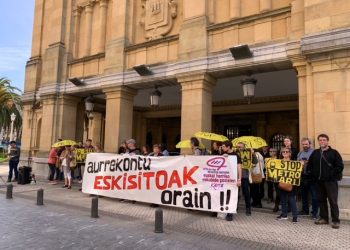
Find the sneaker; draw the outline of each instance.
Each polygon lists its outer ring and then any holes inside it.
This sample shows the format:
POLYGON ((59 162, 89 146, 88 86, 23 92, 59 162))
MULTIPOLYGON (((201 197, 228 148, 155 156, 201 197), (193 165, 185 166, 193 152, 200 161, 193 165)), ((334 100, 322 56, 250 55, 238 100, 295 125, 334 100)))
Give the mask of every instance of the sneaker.
POLYGON ((332 224, 332 228, 335 229, 339 229, 340 225, 340 223, 338 222, 333 222, 332 224))
POLYGON ((285 216, 285 217, 281 215, 280 215, 275 219, 280 220, 287 220, 288 218, 288 216, 285 216))
POLYGON ((293 224, 299 223, 298 222, 297 218, 293 218, 293 221, 292 219, 293 224))
POLYGON ((309 214, 309 213, 303 210, 301 211, 299 211, 298 215, 303 216, 308 216, 309 214))
POLYGON ((233 221, 233 214, 232 213, 228 213, 226 216, 226 220, 229 221, 233 221))
POLYGON ((316 221, 318 218, 318 216, 316 215, 312 215, 312 219, 316 221))
POLYGON ((318 219, 320 220, 315 221, 316 226, 317 225, 321 225, 328 224, 330 223, 326 220, 322 218, 318 219))

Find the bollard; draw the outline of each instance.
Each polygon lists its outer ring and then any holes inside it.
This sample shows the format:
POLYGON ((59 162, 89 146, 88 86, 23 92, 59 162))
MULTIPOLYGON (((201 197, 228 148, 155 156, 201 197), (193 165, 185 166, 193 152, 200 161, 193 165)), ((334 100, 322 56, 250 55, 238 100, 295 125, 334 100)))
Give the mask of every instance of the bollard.
POLYGON ((98 197, 94 197, 92 198, 91 209, 91 217, 94 218, 98 218, 98 197))
POLYGON ((6 199, 12 199, 13 198, 12 193, 13 195, 13 185, 12 184, 8 184, 7 186, 6 199))
POLYGON ((158 233, 163 233, 163 211, 159 206, 155 211, 155 231, 153 232, 158 233))
POLYGON ((44 205, 43 201, 44 191, 41 187, 37 192, 37 205, 44 205))

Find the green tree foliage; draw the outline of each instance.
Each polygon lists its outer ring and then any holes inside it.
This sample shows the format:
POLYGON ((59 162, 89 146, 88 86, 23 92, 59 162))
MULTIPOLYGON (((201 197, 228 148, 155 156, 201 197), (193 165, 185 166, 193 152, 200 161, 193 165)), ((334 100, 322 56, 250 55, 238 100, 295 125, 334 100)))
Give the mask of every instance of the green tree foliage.
POLYGON ((21 90, 11 85, 11 81, 9 79, 2 77, 4 78, 0 78, 0 128, 6 127, 10 127, 11 121, 10 115, 13 113, 17 116, 14 122, 14 128, 18 131, 22 124, 22 119, 21 112, 22 108, 21 97, 21 90))

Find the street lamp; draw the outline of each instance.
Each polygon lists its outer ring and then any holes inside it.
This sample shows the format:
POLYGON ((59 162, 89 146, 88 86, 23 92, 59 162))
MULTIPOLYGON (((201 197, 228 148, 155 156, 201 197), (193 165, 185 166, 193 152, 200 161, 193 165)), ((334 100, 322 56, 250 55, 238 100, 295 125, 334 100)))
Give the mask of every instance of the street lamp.
POLYGON ((14 122, 16 118, 16 116, 13 112, 10 116, 11 122, 10 138, 10 141, 14 140, 13 139, 13 130, 14 122))
POLYGON ((257 81, 255 78, 249 76, 241 80, 241 84, 243 89, 243 93, 244 97, 248 99, 248 104, 250 104, 251 98, 253 98, 255 95, 255 88, 257 81))
POLYGON ((159 105, 159 101, 160 97, 162 94, 158 89, 156 85, 154 91, 153 90, 150 94, 150 98, 151 106, 154 107, 158 107, 159 105))
POLYGON ((93 116, 94 100, 93 96, 91 95, 85 99, 85 109, 86 115, 88 119, 87 130, 87 138, 89 138, 89 129, 92 125, 93 116))

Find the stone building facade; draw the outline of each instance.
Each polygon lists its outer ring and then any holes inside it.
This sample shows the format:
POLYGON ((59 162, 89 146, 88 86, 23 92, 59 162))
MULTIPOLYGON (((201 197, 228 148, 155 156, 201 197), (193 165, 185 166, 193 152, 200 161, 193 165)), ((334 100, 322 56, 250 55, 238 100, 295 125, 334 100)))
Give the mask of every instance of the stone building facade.
MULTIPOLYGON (((165 141, 171 151, 178 140, 188 138, 198 131, 213 131, 233 138, 240 135, 252 134, 264 137, 270 143, 278 143, 284 135, 292 135, 296 140, 296 146, 301 137, 308 137, 314 140, 319 133, 327 133, 330 137, 332 146, 340 151, 346 163, 345 176, 350 176, 350 125, 350 9, 350 2, 346 0, 61 0, 36 0, 32 52, 26 67, 22 148, 23 156, 33 155, 33 165, 38 169, 46 169, 45 160, 51 145, 59 138, 81 140, 89 137, 95 142, 101 142, 106 152, 115 152, 122 140, 133 137, 142 145, 165 141), (256 94, 249 105, 243 97, 240 80, 250 74, 257 79, 256 94), (242 44, 248 45, 254 55, 250 58, 234 59, 229 49, 242 44), (156 109, 149 106, 149 93, 156 87, 163 93, 160 106, 156 109), (85 111, 84 98, 94 95, 93 119, 88 119, 85 111), (139 65, 147 65, 153 74, 140 76, 133 68, 139 65), (70 82, 71 77, 84 80, 84 85, 76 86, 70 82)), ((348 185, 345 177, 342 185, 348 185)))

